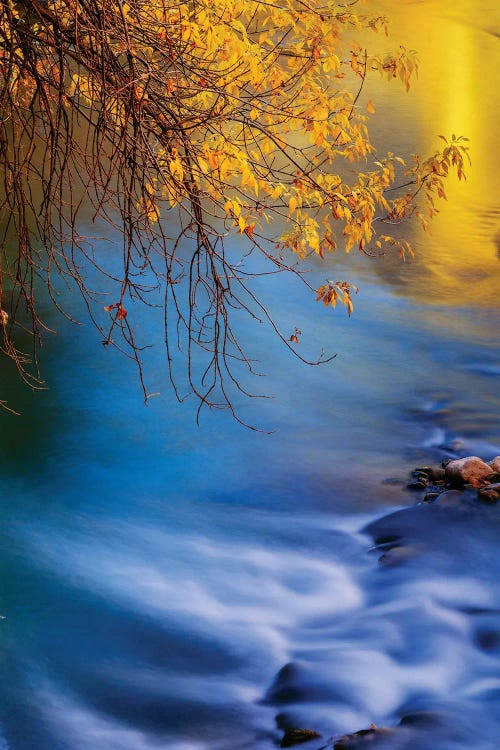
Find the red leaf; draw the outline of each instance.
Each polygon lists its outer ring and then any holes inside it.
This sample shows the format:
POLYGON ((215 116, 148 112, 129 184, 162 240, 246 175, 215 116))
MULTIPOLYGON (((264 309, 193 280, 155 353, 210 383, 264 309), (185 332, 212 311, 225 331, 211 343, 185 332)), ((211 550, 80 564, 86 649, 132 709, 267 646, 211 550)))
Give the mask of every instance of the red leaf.
POLYGON ((255 222, 254 224, 250 224, 245 227, 243 231, 249 238, 253 240, 254 238, 255 222))

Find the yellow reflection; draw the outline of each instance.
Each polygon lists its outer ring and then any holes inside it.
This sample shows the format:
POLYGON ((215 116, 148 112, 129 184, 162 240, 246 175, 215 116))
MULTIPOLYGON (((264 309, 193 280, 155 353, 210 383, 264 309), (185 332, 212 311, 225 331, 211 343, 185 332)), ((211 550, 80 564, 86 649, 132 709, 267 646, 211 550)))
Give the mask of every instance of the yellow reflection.
POLYGON ((396 139, 398 148, 426 155, 434 151, 438 144, 437 134, 461 134, 469 137, 473 164, 467 171, 467 183, 451 178, 447 186, 448 201, 440 204, 440 213, 433 223, 431 237, 418 233, 413 237, 418 257, 409 267, 397 267, 395 263, 382 263, 378 272, 390 282, 403 285, 405 293, 433 303, 498 305, 500 266, 500 212, 499 195, 500 151, 497 144, 500 103, 496 72, 500 65, 500 46, 497 38, 481 25, 486 17, 490 28, 500 23, 500 8, 483 15, 481 0, 472 9, 467 0, 459 0, 446 9, 446 3, 403 3, 392 0, 379 6, 392 21, 390 42, 394 45, 400 41, 407 47, 418 50, 420 62, 419 80, 407 96, 395 87, 388 95, 383 81, 372 81, 369 86, 373 101, 380 97, 382 104, 374 124, 379 130, 377 142, 388 150, 396 139), (391 114, 388 128, 387 107, 391 114))

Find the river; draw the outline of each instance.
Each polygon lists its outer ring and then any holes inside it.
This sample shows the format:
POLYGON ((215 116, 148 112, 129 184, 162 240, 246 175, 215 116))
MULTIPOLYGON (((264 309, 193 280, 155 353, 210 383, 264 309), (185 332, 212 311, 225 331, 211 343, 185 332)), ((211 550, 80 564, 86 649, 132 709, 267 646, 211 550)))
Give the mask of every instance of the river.
POLYGON ((8 370, 2 394, 22 412, 19 418, 0 411, 1 587, 1 750, 223 750, 231 747, 267 750, 279 744, 284 726, 301 726, 320 731, 322 739, 303 746, 315 750, 332 736, 376 725, 394 727, 403 719, 404 729, 387 741, 391 749, 494 750, 500 742, 500 580, 498 507, 467 518, 434 519, 406 530, 416 555, 395 565, 381 565, 365 525, 419 499, 405 488, 411 469, 459 454, 500 455, 499 239, 500 235, 498 117, 499 11, 494 2, 388 2, 376 4, 394 20, 393 35, 421 53, 420 77, 410 94, 375 80, 365 95, 375 103, 374 129, 376 145, 402 153, 433 150, 437 133, 469 135, 473 164, 466 184, 453 184, 430 237, 415 235, 416 261, 405 264, 390 258, 335 257, 326 277, 348 278, 360 287, 352 318, 297 300, 291 286, 281 289, 279 318, 301 328, 305 345, 338 353, 331 365, 311 369, 289 357, 264 327, 248 327, 248 336, 265 372, 264 392, 275 397, 240 405, 243 414, 272 434, 245 430, 226 414, 206 412, 197 428, 194 403, 178 404, 166 386, 160 311, 144 310, 142 323, 159 332, 160 343, 146 354, 150 391, 161 391, 145 408, 132 367, 117 353, 102 348, 90 325, 75 328, 46 311, 59 333, 47 339, 42 358, 48 389, 31 395, 8 370))

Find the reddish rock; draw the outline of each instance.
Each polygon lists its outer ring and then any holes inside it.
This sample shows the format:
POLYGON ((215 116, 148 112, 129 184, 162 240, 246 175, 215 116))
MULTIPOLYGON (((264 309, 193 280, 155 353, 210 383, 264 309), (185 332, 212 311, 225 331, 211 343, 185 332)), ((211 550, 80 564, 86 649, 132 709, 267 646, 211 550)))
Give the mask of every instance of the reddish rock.
POLYGON ((495 477, 496 473, 491 466, 478 457, 474 456, 470 456, 464 458, 453 460, 448 463, 445 468, 445 472, 446 482, 454 486, 461 487, 466 484, 470 485, 477 488, 483 487, 491 481, 495 477))
POLYGON ((498 456, 489 462, 488 461, 489 465, 496 474, 500 475, 500 456, 498 456))
POLYGON ((479 499, 487 502, 494 503, 498 502, 500 499, 500 482, 495 484, 490 484, 479 490, 478 495, 479 499))
POLYGON ((337 740, 333 746, 334 750, 364 750, 364 747, 378 744, 376 741, 380 739, 384 739, 394 734, 394 729, 383 728, 379 728, 372 724, 369 729, 359 731, 349 735, 345 735, 337 740))

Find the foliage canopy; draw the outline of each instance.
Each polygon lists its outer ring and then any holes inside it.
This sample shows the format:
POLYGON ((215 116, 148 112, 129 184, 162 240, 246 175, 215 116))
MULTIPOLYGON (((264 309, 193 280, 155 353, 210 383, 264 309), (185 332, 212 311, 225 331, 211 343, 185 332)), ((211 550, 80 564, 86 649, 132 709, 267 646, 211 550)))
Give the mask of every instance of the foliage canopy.
POLYGON ((413 218, 425 227, 435 211, 434 198, 444 197, 444 179, 453 167, 461 179, 468 147, 455 135, 430 157, 405 165, 400 156, 375 154, 366 125, 375 107, 361 103, 366 78, 372 74, 399 79, 407 89, 418 67, 415 52, 401 48, 383 57, 370 54, 365 42, 371 32, 387 33, 387 19, 364 12, 358 1, 342 3, 325 0, 128 0, 34 0, 22 2, 0 1, 0 164, 4 180, 0 208, 4 228, 0 273, 0 321, 3 331, 3 351, 15 360, 24 378, 34 385, 39 381, 36 347, 44 327, 36 305, 35 287, 43 280, 52 293, 55 275, 75 281, 105 342, 124 348, 137 362, 145 394, 137 332, 128 310, 131 298, 148 302, 148 292, 160 286, 165 290, 165 337, 171 381, 179 397, 174 348, 183 347, 188 389, 203 403, 233 409, 234 389, 242 389, 238 367, 253 367, 231 323, 236 310, 268 320, 286 345, 298 356, 298 333, 283 335, 253 290, 244 258, 228 251, 227 238, 235 233, 269 264, 269 272, 292 272, 327 306, 343 303, 351 313, 353 286, 346 281, 329 281, 313 290, 302 273, 302 261, 310 254, 325 256, 338 248, 375 254, 395 249, 403 258, 413 250, 397 227, 413 218), (78 231, 82 207, 91 203, 95 216, 108 221, 123 236, 123 263, 119 275, 112 274, 78 231), (86 258, 114 282, 115 295, 107 305, 88 288, 81 267, 86 258), (16 347, 16 333, 29 320, 34 348, 29 358, 16 347))

